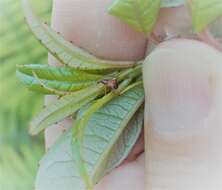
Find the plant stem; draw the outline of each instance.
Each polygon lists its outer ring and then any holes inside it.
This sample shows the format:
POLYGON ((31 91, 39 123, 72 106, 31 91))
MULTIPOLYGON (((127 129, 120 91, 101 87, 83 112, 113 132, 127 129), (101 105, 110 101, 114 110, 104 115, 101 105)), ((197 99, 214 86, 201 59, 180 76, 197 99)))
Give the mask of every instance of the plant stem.
POLYGON ((140 85, 142 86, 143 85, 143 81, 142 80, 138 80, 140 81, 137 81, 134 83, 128 86, 122 91, 121 90, 121 94, 122 94, 133 88, 137 86, 141 86, 140 85))
POLYGON ((142 65, 141 63, 139 64, 133 68, 130 68, 123 71, 118 74, 116 78, 118 82, 119 82, 127 78, 135 78, 141 75, 142 75, 142 65))

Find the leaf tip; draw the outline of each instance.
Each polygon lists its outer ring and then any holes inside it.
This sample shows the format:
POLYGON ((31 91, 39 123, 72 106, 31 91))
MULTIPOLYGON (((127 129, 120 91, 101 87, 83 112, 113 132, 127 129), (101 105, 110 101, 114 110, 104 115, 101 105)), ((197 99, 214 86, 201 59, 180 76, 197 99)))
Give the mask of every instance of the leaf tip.
POLYGON ((38 134, 38 131, 36 131, 36 127, 33 127, 35 126, 31 123, 29 126, 29 127, 28 131, 29 135, 34 136, 38 134))
POLYGON ((20 64, 16 64, 16 69, 19 69, 23 67, 24 66, 20 64))

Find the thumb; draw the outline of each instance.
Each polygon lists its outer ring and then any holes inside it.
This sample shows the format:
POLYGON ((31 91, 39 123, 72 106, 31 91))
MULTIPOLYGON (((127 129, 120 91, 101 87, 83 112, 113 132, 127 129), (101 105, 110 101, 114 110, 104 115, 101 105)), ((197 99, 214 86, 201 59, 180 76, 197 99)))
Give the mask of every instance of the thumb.
POLYGON ((144 81, 146 97, 145 129, 146 131, 146 164, 147 175, 146 179, 147 185, 147 189, 151 190, 162 189, 179 190, 177 189, 202 190, 208 190, 212 189, 217 190, 222 189, 222 148, 221 150, 222 141, 221 137, 222 133, 222 74, 222 54, 216 50, 200 42, 192 40, 173 40, 162 44, 146 59, 144 67, 144 81))

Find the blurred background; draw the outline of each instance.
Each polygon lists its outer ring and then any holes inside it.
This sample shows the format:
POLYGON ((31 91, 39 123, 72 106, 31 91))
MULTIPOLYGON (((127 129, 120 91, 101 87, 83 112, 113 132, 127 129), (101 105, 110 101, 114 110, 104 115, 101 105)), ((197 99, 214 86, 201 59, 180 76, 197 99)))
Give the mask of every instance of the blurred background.
MULTIPOLYGON (((29 136, 27 132, 29 123, 34 114, 39 111, 42 105, 43 99, 42 95, 31 92, 24 88, 20 82, 16 78, 15 73, 17 64, 43 63, 47 63, 47 53, 32 35, 24 21, 20 0, 0 0, 0 190, 33 190, 33 185, 39 161, 44 152, 43 136, 33 137, 29 136)), ((38 14, 43 20, 48 21, 50 20, 51 7, 51 0, 32 0, 33 7, 38 14)))

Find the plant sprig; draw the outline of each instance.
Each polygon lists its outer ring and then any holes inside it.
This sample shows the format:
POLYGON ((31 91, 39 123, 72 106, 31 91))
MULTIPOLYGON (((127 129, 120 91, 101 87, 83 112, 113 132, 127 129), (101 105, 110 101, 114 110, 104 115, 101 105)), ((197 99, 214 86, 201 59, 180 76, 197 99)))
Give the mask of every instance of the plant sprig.
MULTIPOLYGON (((48 65, 38 64, 23 65, 17 67, 17 76, 29 89, 46 94, 54 94, 60 96, 57 100, 43 108, 43 110, 32 120, 29 133, 35 135, 45 129, 49 126, 60 121, 69 116, 76 114, 77 118, 67 136, 69 144, 65 143, 65 137, 60 137, 61 144, 66 144, 70 153, 76 180, 69 181, 70 185, 74 181, 74 186, 80 190, 91 190, 94 185, 108 172, 121 163, 122 160, 126 158, 138 138, 142 128, 143 121, 143 117, 140 109, 144 101, 144 97, 142 75, 142 66, 143 60, 137 62, 133 61, 115 61, 100 59, 84 50, 65 40, 61 35, 56 32, 46 24, 40 21, 37 16, 33 13, 27 0, 22 0, 26 20, 31 30, 35 36, 41 43, 63 66, 61 67, 53 67, 48 65), (102 148, 98 151, 89 141, 94 141, 93 139, 97 140, 102 148), (126 135, 131 146, 125 147, 122 142, 126 135), (91 163, 87 155, 92 155, 93 164, 91 163), (115 152, 115 148, 121 149, 121 153, 115 152), (112 123, 106 118, 113 117, 112 123), (94 133, 98 126, 102 129, 94 133), (107 122, 110 122, 111 128, 107 127, 107 122), (135 128, 135 132, 130 130, 135 128), (108 130, 108 135, 104 132, 108 130)), ((207 26, 219 16, 222 15, 222 4, 220 0, 115 0, 108 10, 111 15, 115 16, 136 30, 145 34, 148 38, 152 36, 152 31, 158 18, 159 12, 162 7, 172 7, 184 5, 187 2, 191 12, 194 29, 199 35, 207 30, 207 26)), ((45 175, 42 171, 46 172, 47 163, 60 167, 59 162, 69 163, 71 161, 66 158, 59 159, 55 164, 55 152, 62 154, 64 152, 60 146, 56 145, 53 149, 43 160, 37 179, 38 190, 49 189, 48 183, 45 183, 44 179, 45 175)), ((55 184, 52 190, 57 190, 58 188, 55 184)), ((65 189, 68 184, 63 184, 65 189)))
MULTIPOLYGON (((85 182, 86 186, 86 189, 92 189, 93 183, 89 176, 88 170, 85 166, 82 142, 84 138, 84 131, 90 119, 97 110, 101 108, 110 101, 121 94, 130 85, 132 85, 141 74, 141 70, 142 66, 140 62, 136 64, 133 62, 118 62, 99 59, 89 54, 83 50, 73 46, 50 28, 46 25, 40 22, 38 18, 33 14, 26 0, 23 0, 24 7, 27 22, 35 35, 41 42, 65 67, 58 68, 45 65, 24 65, 18 67, 17 75, 29 89, 39 91, 48 94, 55 94, 61 96, 58 100, 47 106, 31 121, 30 134, 35 135, 52 124, 60 121, 66 117, 78 112, 82 108, 91 102, 91 106, 86 110, 81 118, 77 118, 73 128, 72 143, 73 157, 78 166, 80 175, 85 182), (117 89, 113 89, 102 81, 107 80, 108 82, 112 80, 116 82, 117 89)), ((136 106, 135 112, 138 108, 136 106)), ((129 119, 133 116, 132 114, 129 119)))
MULTIPOLYGON (((58 140, 44 157, 40 164, 40 166, 36 181, 36 190, 42 190, 46 189, 51 190, 59 190, 63 189, 70 190, 86 190, 85 178, 87 177, 89 184, 94 185, 98 183, 102 178, 105 175, 114 169, 124 160, 125 160, 138 138, 143 128, 143 114, 144 110, 142 105, 144 101, 144 93, 142 85, 129 90, 120 96, 118 96, 107 103, 95 112, 92 115, 85 128, 82 141, 80 144, 73 144, 73 131, 69 130, 58 139, 58 140)), ((82 118, 88 110, 88 108, 96 101, 94 101, 80 109, 77 115, 78 120, 82 118)))

